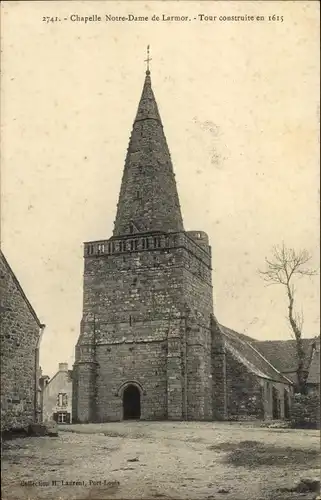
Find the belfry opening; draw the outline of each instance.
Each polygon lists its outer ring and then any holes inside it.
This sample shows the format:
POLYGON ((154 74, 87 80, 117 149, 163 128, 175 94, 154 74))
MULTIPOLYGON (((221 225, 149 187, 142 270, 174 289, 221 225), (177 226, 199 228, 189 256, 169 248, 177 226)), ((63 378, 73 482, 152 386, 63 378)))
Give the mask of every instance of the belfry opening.
POLYGON ((141 414, 141 410, 140 391, 135 385, 131 384, 124 389, 123 396, 123 420, 135 420, 140 419, 141 414))

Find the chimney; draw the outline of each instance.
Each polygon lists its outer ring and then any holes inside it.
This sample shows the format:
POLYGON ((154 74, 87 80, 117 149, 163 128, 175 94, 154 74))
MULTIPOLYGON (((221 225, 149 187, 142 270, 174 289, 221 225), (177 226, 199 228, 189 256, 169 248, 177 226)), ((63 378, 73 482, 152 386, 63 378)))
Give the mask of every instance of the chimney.
POLYGON ((59 363, 59 371, 68 371, 68 363, 59 363))

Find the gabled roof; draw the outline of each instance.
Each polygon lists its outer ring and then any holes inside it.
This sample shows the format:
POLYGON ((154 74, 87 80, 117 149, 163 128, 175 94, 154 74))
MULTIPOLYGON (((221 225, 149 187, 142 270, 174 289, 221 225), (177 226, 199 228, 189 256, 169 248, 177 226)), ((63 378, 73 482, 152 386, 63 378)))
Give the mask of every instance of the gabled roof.
MULTIPOLYGON (((297 371, 298 365, 298 360, 295 340, 283 340, 285 341, 278 340, 276 341, 272 340, 270 341, 255 341, 251 344, 265 356, 277 369, 283 373, 292 373, 297 371)), ((303 348, 306 354, 304 366, 308 371, 311 358, 312 350, 312 346, 316 339, 302 339, 303 343, 303 348)))
POLYGON ((41 323, 36 313, 28 299, 25 294, 16 276, 11 268, 2 251, 1 249, 0 252, 0 257, 12 278, 12 279, 19 290, 30 312, 41 329, 45 327, 45 325, 41 323))
POLYGON ((59 370, 51 377, 47 385, 50 385, 55 378, 60 374, 62 374, 66 376, 67 382, 72 382, 72 370, 63 371, 59 370))
POLYGON ((264 357, 253 345, 253 339, 243 334, 240 334, 224 326, 220 325, 220 329, 225 338, 225 345, 228 351, 241 362, 248 367, 248 369, 259 377, 288 384, 293 382, 285 376, 264 357))

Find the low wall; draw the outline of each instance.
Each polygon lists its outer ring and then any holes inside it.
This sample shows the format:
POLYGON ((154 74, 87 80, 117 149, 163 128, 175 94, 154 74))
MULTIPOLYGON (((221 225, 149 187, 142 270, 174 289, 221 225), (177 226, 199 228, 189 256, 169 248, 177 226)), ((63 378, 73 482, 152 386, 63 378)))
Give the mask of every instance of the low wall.
POLYGON ((317 394, 307 395, 295 394, 293 400, 291 411, 291 424, 293 428, 311 428, 320 429, 320 399, 317 394))

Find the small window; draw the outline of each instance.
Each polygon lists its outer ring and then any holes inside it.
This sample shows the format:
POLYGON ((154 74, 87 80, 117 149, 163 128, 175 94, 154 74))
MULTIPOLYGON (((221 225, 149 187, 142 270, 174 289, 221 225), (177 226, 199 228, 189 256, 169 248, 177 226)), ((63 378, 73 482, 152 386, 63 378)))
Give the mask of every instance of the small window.
POLYGON ((134 232, 134 228, 133 224, 130 224, 129 230, 130 234, 133 234, 134 232))
POLYGON ((63 412, 59 412, 58 415, 58 423, 66 423, 68 419, 68 413, 63 412))
POLYGON ((68 405, 68 397, 66 393, 59 393, 58 395, 57 402, 57 406, 63 407, 68 405))
POLYGON ((134 249, 134 242, 132 239, 130 242, 130 248, 132 252, 134 249))

